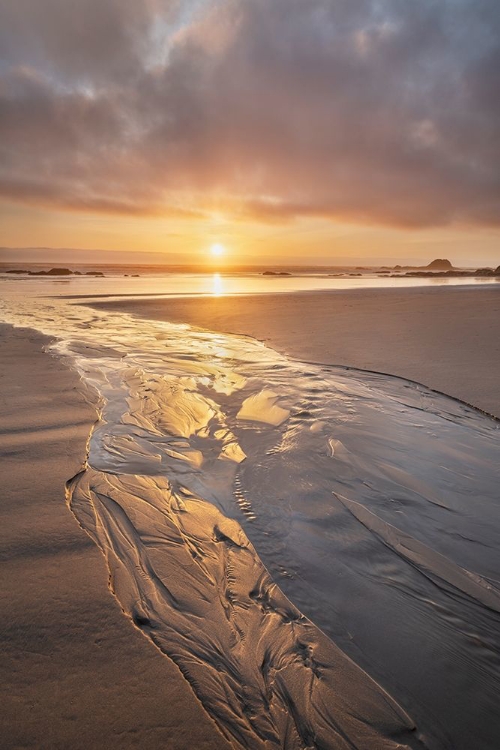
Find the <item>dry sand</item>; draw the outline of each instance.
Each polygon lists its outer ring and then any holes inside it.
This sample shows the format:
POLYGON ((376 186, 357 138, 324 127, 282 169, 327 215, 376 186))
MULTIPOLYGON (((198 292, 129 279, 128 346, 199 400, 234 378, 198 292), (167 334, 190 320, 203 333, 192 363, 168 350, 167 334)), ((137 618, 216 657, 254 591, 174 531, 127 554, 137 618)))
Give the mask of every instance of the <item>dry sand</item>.
POLYGON ((45 339, 32 331, 0 326, 0 452, 2 456, 0 511, 2 575, 0 586, 0 600, 3 614, 0 629, 0 719, 2 748, 160 748, 229 748, 173 663, 163 657, 124 617, 107 587, 106 563, 100 551, 79 527, 64 501, 65 482, 80 469, 95 411, 84 401, 76 374, 41 349, 45 339))
POLYGON ((145 317, 191 324, 213 330, 249 335, 264 341, 274 348, 298 359, 314 362, 343 365, 396 375, 416 381, 461 400, 500 418, 500 286, 484 288, 463 288, 373 289, 350 291, 230 297, 174 298, 93 302, 94 307, 126 311, 145 317))

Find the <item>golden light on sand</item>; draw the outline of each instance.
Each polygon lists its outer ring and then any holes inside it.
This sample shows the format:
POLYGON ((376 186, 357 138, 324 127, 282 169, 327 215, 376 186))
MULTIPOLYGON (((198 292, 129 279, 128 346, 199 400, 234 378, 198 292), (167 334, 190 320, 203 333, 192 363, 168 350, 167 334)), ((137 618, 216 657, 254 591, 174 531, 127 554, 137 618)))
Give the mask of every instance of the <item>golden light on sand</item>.
POLYGON ((210 254, 214 257, 220 257, 224 255, 226 251, 224 246, 219 243, 215 243, 211 245, 210 250, 210 254))

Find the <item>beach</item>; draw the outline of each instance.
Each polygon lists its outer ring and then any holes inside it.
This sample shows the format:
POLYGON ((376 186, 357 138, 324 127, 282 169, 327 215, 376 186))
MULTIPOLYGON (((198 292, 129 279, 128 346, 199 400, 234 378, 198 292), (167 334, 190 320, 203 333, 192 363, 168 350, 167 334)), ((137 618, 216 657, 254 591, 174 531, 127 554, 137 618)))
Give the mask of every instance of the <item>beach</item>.
POLYGON ((86 300, 84 305, 57 307, 69 318, 66 325, 49 310, 40 328, 59 328, 66 346, 43 352, 50 340, 28 328, 1 327, 1 414, 3 559, 6 572, 0 596, 4 609, 2 673, 5 747, 133 747, 158 748, 293 747, 316 734, 326 747, 343 748, 347 736, 363 747, 469 748, 473 737, 492 750, 500 728, 493 709, 499 679, 491 649, 500 635, 497 616, 500 606, 494 556, 498 531, 494 503, 498 478, 496 422, 475 409, 500 418, 498 321, 500 289, 453 288, 158 299, 86 300), (92 384, 106 406, 88 444, 98 414, 92 384), (477 489, 476 508, 470 512, 469 500, 477 489), (476 408, 471 409, 439 394, 446 394, 476 408))
POLYGON ((500 750, 500 259, 498 105, 500 2, 331 2, 327 0, 36 1, 5 0, 0 6, 0 515, 0 750, 500 750))
POLYGON ((123 614, 109 591, 105 560, 65 504, 65 483, 80 470, 85 459, 89 434, 96 418, 95 404, 87 403, 92 394, 83 392, 80 378, 42 348, 49 341, 30 329, 15 329, 1 325, 0 330, 1 477, 2 493, 0 508, 2 533, 1 554, 3 573, 0 585, 0 602, 2 610, 0 676, 2 747, 70 748, 193 748, 229 747, 206 714, 175 665, 160 655, 123 614))
POLYGON ((500 418, 500 341, 498 335, 500 315, 500 286, 479 289, 459 288, 366 289, 359 291, 247 296, 151 299, 91 302, 96 308, 126 311, 145 317, 180 322, 213 330, 246 335, 259 339, 289 356, 306 361, 340 365, 386 373, 415 381, 470 404, 500 418))

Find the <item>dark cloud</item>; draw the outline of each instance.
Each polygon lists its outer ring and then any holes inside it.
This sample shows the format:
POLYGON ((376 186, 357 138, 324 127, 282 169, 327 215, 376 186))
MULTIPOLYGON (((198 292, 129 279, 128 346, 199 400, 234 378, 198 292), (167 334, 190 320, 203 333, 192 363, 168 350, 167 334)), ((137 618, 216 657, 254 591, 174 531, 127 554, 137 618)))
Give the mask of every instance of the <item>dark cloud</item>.
POLYGON ((154 40, 155 25, 160 19, 169 24, 175 21, 179 5, 178 0, 2 0, 0 7, 0 53, 3 64, 27 66, 42 70, 61 86, 70 86, 76 83, 99 86, 114 81, 125 82, 136 75, 154 40))
POLYGON ((227 0, 182 2, 121 0, 5 0, 0 7, 0 193, 15 200, 84 210, 143 213, 196 212, 223 205, 235 215, 274 221, 304 214, 417 227, 459 223, 500 224, 500 4, 495 0, 227 0))

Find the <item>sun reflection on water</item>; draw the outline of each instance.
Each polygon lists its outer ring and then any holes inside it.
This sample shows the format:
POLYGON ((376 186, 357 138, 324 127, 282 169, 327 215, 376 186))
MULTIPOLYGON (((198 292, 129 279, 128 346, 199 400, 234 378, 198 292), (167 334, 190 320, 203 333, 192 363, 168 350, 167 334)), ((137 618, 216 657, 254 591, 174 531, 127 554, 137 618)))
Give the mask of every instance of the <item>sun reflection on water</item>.
POLYGON ((212 295, 216 297, 222 296, 224 292, 223 287, 222 277, 221 277, 220 273, 214 273, 212 281, 212 295))

